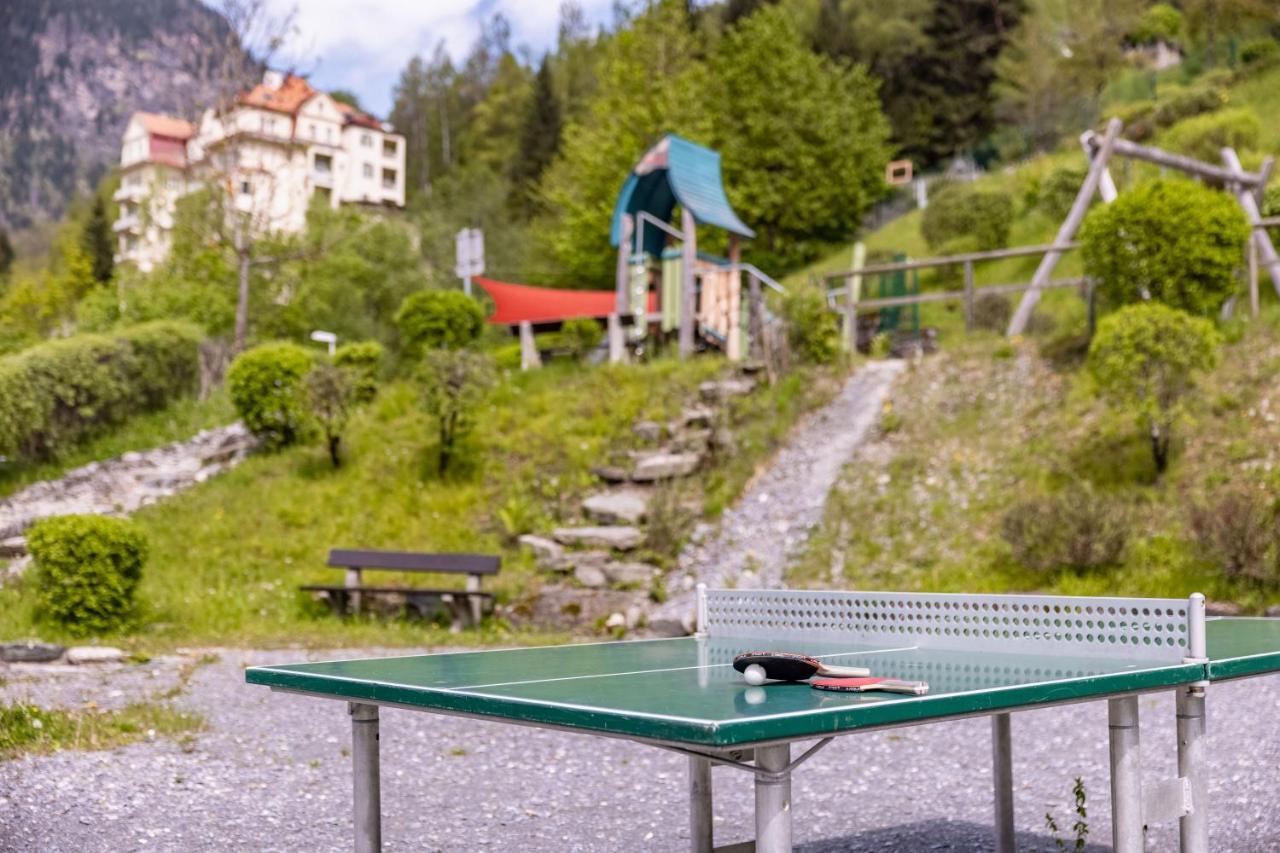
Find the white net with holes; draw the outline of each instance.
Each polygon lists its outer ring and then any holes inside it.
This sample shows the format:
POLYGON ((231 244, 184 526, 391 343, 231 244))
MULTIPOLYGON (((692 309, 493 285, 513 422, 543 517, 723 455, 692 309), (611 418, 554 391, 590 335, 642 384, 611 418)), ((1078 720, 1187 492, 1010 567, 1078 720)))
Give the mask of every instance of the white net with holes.
POLYGON ((988 595, 772 590, 707 590, 704 629, 711 637, 741 637, 831 641, 873 645, 1032 654, 1051 653, 1081 656, 1179 662, 1188 655, 1188 599, 1110 598, 1016 595, 988 595))

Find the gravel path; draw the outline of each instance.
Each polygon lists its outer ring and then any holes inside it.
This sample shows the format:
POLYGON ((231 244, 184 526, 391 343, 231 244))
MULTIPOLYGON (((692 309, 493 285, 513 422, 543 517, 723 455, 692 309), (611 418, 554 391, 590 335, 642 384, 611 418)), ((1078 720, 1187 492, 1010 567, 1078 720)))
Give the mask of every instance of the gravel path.
MULTIPOLYGON (((5 853, 127 851, 321 851, 350 849, 349 729, 342 703, 281 694, 243 684, 242 666, 308 657, 300 651, 250 652, 231 650, 196 670, 179 705, 203 713, 212 727, 187 749, 159 740, 100 753, 67 753, 0 763, 0 850, 5 853)), ((627 742, 389 709, 383 712, 382 740, 385 849, 390 850, 687 851, 683 757, 627 742)), ((806 853, 845 851, 991 851, 988 723, 979 719, 844 737, 795 772, 794 795, 797 848, 806 853)), ((1280 737, 1274 724, 1280 711, 1280 677, 1214 686, 1209 699, 1213 850, 1220 852, 1280 850, 1280 737)), ((1047 809, 1069 827, 1072 779, 1085 780, 1094 851, 1104 850, 1109 836, 1105 702, 1024 712, 1014 716, 1016 806, 1021 850, 1056 851, 1043 826, 1047 809)), ((17 667, 4 672, 3 695, 72 704, 119 689, 126 697, 173 684, 180 665, 167 661, 25 681, 17 667)), ((1145 778, 1159 778, 1174 772, 1173 702, 1170 693, 1142 698, 1145 778)), ((728 768, 716 769, 717 844, 750 838, 752 797, 749 776, 728 768)), ((1157 827, 1149 850, 1176 850, 1176 827, 1157 827)))
POLYGON ((700 581, 712 587, 773 588, 783 586, 782 576, 789 554, 800 545, 820 519, 827 496, 841 471, 871 431, 895 378, 905 369, 905 363, 897 360, 870 361, 857 371, 834 400, 796 427, 765 473, 754 480, 735 505, 725 511, 717 528, 693 539, 680 556, 679 565, 668 578, 669 599, 657 617, 680 618, 692 611, 692 587, 700 581))

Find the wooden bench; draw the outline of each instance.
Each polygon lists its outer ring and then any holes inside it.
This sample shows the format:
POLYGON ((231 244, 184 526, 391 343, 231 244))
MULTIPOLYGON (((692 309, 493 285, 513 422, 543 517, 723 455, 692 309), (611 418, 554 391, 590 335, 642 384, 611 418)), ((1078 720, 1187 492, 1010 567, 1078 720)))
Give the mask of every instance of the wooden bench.
POLYGON ((481 591, 482 576, 498 574, 502 559, 496 556, 458 553, 425 553, 370 550, 332 549, 326 565, 347 570, 344 585, 302 585, 301 590, 314 593, 326 600, 338 615, 360 613, 368 595, 403 599, 405 609, 426 617, 442 603, 449 610, 455 631, 466 621, 479 626, 484 610, 492 610, 493 594, 481 591), (366 586, 361 582, 364 571, 393 571, 467 574, 466 589, 436 589, 401 586, 366 586))

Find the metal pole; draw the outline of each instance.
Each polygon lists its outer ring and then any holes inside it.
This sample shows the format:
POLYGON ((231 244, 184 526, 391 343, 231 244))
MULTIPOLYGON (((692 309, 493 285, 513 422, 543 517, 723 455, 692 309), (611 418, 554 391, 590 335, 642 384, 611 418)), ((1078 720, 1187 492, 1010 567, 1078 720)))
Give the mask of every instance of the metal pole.
POLYGON ((684 236, 682 244, 683 258, 682 267, 681 312, 679 332, 679 355, 681 359, 689 358, 693 353, 695 344, 696 312, 695 269, 697 257, 696 244, 696 226, 693 214, 685 208, 682 212, 682 227, 684 236))
POLYGON ((1139 735, 1139 710, 1137 696, 1125 696, 1108 700, 1110 754, 1113 853, 1143 853, 1145 846, 1145 827, 1143 822, 1139 735))
POLYGON ((709 759, 695 756, 689 756, 690 819, 691 853, 713 853, 713 808, 712 785, 712 766, 709 759))
POLYGON ((975 277, 973 261, 966 261, 963 266, 964 276, 964 306, 965 332, 971 332, 974 324, 974 295, 975 277))
POLYGON ((352 738, 354 818, 354 853, 379 853, 381 846, 379 743, 379 714, 377 706, 358 703, 349 703, 349 711, 352 721, 352 738))
POLYGON ((1180 819, 1180 853, 1208 853, 1208 788, 1207 784, 1205 690, 1203 685, 1197 684, 1178 688, 1177 699, 1178 775, 1189 782, 1191 790, 1191 811, 1180 819))
POLYGON ((996 853, 1016 853, 1014 825, 1014 808, 1012 778, 1011 721, 1009 713, 991 715, 992 737, 996 853))
POLYGON ((629 260, 632 253, 631 240, 633 229, 632 217, 628 214, 624 214, 621 221, 621 233, 618 245, 618 253, 616 265, 615 295, 616 295, 615 310, 620 314, 624 313, 627 307, 629 260))
POLYGON ((756 853, 792 853, 791 775, 786 770, 790 762, 790 744, 781 744, 756 748, 756 765, 758 769, 781 774, 775 777, 755 776, 756 853))

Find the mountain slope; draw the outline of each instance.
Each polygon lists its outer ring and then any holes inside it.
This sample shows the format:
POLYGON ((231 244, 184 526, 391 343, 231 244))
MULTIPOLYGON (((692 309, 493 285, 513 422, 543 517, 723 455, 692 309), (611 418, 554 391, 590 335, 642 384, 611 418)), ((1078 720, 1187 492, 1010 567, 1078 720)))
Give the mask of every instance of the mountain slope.
POLYGON ((7 0, 0 22, 0 227, 18 228, 59 217, 71 196, 90 187, 119 156, 120 137, 131 113, 138 109, 190 115, 213 99, 220 52, 228 42, 228 26, 220 16, 196 0, 94 0, 93 4, 66 0, 7 0))

